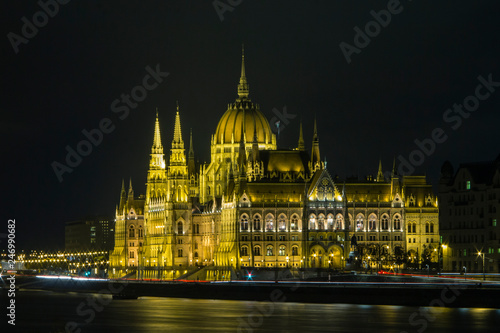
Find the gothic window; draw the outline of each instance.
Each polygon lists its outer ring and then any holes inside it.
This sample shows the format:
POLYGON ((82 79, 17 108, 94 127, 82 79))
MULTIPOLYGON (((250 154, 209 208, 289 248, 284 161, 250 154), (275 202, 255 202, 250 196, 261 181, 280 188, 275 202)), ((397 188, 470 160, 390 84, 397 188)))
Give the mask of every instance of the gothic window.
POLYGON ((138 230, 138 236, 139 238, 143 238, 143 229, 141 225, 138 230))
POLYGON ((324 224, 324 215, 322 214, 321 213, 318 217, 318 228, 319 230, 323 230, 325 229, 324 224))
POLYGON ((248 229, 248 216, 245 214, 244 213, 241 217, 241 230, 243 231, 247 231, 248 229))
POLYGON ((261 219, 259 215, 255 215, 254 218, 254 230, 259 231, 261 230, 261 219))
POLYGON ((376 215, 372 214, 369 217, 368 225, 368 229, 371 231, 377 230, 376 229, 377 227, 376 222, 377 218, 376 215))
POLYGON ((316 224, 316 218, 314 214, 311 214, 309 218, 309 229, 311 230, 315 230, 317 229, 316 224))
POLYGON ((298 254, 298 248, 297 246, 293 246, 292 249, 292 256, 297 256, 298 254))
POLYGON ((183 224, 182 222, 178 222, 177 225, 177 233, 179 234, 183 234, 183 224))
POLYGON ((358 214, 357 218, 356 219, 356 230, 358 231, 362 231, 364 227, 364 219, 362 214, 358 214))
POLYGON ((382 217, 381 224, 381 229, 384 230, 388 230, 389 228, 388 216, 387 215, 383 215, 382 217))
POLYGON ((134 259, 132 258, 134 258, 134 253, 132 250, 130 253, 130 258, 134 259))
POLYGON ((194 252, 194 258, 198 258, 198 252, 194 252))
POLYGON ((298 230, 298 219, 297 215, 292 215, 291 222, 291 230, 296 231, 294 230, 298 230))
POLYGON ((336 218, 336 224, 335 229, 338 230, 343 230, 344 228, 344 223, 343 218, 341 214, 338 214, 336 218))
POLYGON ((268 214, 266 217, 266 219, 265 223, 266 223, 265 227, 266 231, 273 231, 274 229, 274 218, 272 214, 268 214))
POLYGON ((268 244, 266 251, 266 255, 269 256, 273 256, 273 246, 269 245, 268 244))
POLYGON ((261 254, 261 250, 260 246, 255 246, 254 249, 254 256, 260 256, 261 254))
POLYGON ((280 245, 279 250, 279 256, 285 256, 286 249, 285 245, 280 245))
POLYGON ((286 229, 286 219, 285 215, 281 214, 278 219, 278 227, 279 231, 285 231, 286 229))
POLYGON ((394 230, 401 230, 401 223, 400 216, 396 214, 394 217, 394 230))
POLYGON ((428 221, 425 225, 425 233, 429 233, 430 227, 428 221))
POLYGON ((332 214, 328 214, 327 219, 327 226, 328 230, 333 230, 333 216, 332 214))
POLYGON ((243 246, 241 249, 241 256, 248 256, 248 248, 247 246, 243 246))
POLYGON ((430 233, 434 233, 434 223, 430 223, 430 233))
POLYGON ((133 225, 132 224, 129 228, 129 236, 130 238, 134 238, 135 236, 135 230, 133 225))
POLYGON ((183 250, 182 249, 178 249, 178 257, 182 257, 183 255, 183 250))

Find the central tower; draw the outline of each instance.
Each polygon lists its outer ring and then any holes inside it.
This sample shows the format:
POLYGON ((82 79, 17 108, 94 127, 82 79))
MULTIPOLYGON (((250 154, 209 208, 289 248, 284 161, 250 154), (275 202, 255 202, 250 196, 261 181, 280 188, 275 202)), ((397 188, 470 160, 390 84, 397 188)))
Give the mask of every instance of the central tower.
POLYGON ((223 193, 227 193, 227 186, 230 175, 236 172, 240 151, 244 151, 246 155, 245 158, 252 152, 252 147, 262 150, 274 150, 277 148, 275 135, 272 132, 269 122, 260 110, 260 106, 252 102, 249 96, 249 85, 246 78, 244 49, 242 55, 241 73, 237 91, 238 95, 234 103, 230 103, 228 108, 219 121, 216 131, 211 140, 211 162, 202 172, 200 183, 200 201, 203 203, 211 200, 215 198, 221 198, 223 193), (246 149, 240 149, 241 143, 246 149))

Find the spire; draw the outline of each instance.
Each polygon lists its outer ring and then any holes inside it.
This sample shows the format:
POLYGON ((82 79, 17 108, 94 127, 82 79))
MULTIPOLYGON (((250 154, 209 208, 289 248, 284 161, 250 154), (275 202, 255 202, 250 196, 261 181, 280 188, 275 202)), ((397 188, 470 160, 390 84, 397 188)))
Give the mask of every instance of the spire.
POLYGON ((393 178, 397 175, 396 168, 396 160, 395 155, 393 161, 393 166, 391 176, 391 178, 393 178))
POLYGON ((173 146, 175 145, 173 144, 182 145, 182 149, 184 147, 184 143, 182 139, 181 127, 180 120, 179 109, 179 105, 177 101, 177 109, 175 121, 174 130, 174 135, 172 145, 173 146))
POLYGON ((317 169, 321 169, 321 162, 319 146, 319 141, 317 131, 316 117, 315 116, 314 125, 314 131, 312 143, 311 162, 311 172, 313 172, 317 170, 317 169))
POLYGON ((196 173, 195 160, 192 135, 192 129, 190 129, 190 144, 188 156, 188 173, 189 175, 193 175, 196 173))
POLYGON ((130 177, 129 188, 128 195, 129 199, 132 198, 133 200, 134 193, 132 185, 132 181, 130 177))
POLYGON ((241 74, 239 83, 238 88, 238 94, 239 98, 244 99, 248 98, 249 92, 249 85, 248 85, 245 73, 244 51, 244 46, 242 44, 242 57, 241 74))
POLYGON ((124 181, 122 178, 122 184, 120 196, 119 211, 121 214, 123 209, 123 208, 126 202, 127 196, 124 183, 124 181))
POLYGON ((299 137, 298 144, 298 150, 305 150, 305 146, 304 142, 303 135, 302 120, 300 123, 299 137))
POLYGON ((153 145, 152 150, 162 150, 163 148, 161 142, 160 128, 158 114, 158 109, 156 109, 156 115, 155 128, 153 145))
POLYGON ((379 160, 379 165, 377 177, 377 182, 382 182, 384 181, 384 177, 382 169, 382 164, 380 158, 379 160))
POLYGON ((254 128, 254 136, 252 146, 252 160, 254 163, 259 161, 260 160, 259 151, 258 141, 257 134, 257 130, 255 126, 254 128))
POLYGON ((192 127, 190 130, 190 143, 189 152, 188 154, 189 158, 194 158, 194 150, 193 146, 192 131, 192 127))

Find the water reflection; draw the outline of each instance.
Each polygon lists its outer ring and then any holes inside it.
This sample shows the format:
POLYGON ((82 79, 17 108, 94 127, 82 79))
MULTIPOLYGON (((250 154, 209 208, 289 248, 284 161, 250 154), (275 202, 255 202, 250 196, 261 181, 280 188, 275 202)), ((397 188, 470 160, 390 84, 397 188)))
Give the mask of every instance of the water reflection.
MULTIPOLYGON (((460 309, 373 305, 285 303, 182 299, 146 297, 135 300, 115 300, 107 299, 108 303, 101 312, 95 311, 95 318, 87 324, 79 326, 83 332, 260 332, 418 332, 423 329, 427 332, 482 332, 495 331, 500 324, 500 310, 492 309, 460 309)), ((70 321, 82 324, 91 317, 76 310, 80 305, 88 300, 89 295, 31 291, 19 293, 16 298, 18 315, 17 322, 24 332, 64 332, 64 325, 70 321)))

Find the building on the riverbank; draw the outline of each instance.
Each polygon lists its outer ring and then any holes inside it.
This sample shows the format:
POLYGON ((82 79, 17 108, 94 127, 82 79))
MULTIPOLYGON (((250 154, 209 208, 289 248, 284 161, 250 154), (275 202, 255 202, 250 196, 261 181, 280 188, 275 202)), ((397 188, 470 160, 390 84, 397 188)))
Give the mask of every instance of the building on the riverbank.
POLYGON ((460 164, 456 172, 450 162, 445 162, 442 167, 439 189, 441 231, 444 247, 445 270, 454 271, 463 271, 465 266, 467 272, 483 272, 483 261, 485 273, 500 272, 500 229, 499 225, 500 217, 500 155, 496 160, 485 162, 460 164))
POLYGON ((237 97, 222 116, 211 140, 211 162, 196 165, 191 133, 189 151, 186 157, 181 128, 180 107, 176 110, 169 161, 165 160, 158 113, 156 119, 144 201, 134 201, 135 205, 123 204, 125 188, 116 213, 116 245, 110 258, 113 277, 120 277, 134 269, 140 278, 168 278, 184 276, 197 266, 225 267, 216 273, 218 278, 228 278, 227 270, 240 267, 315 268, 342 269, 348 262, 353 267, 370 266, 375 267, 408 264, 417 267, 438 260, 439 230, 437 200, 424 176, 397 176, 395 165, 390 176, 385 177, 380 163, 377 176, 339 182, 329 174, 325 160, 321 159, 319 135, 315 119, 311 150, 306 149, 301 124, 296 149, 279 149, 275 135, 259 106, 250 100, 243 56, 237 97), (139 238, 131 231, 143 227, 144 231, 139 238))
POLYGON ((65 223, 65 250, 69 252, 88 251, 108 251, 114 248, 115 235, 114 228, 115 222, 113 218, 102 216, 93 216, 65 223))

